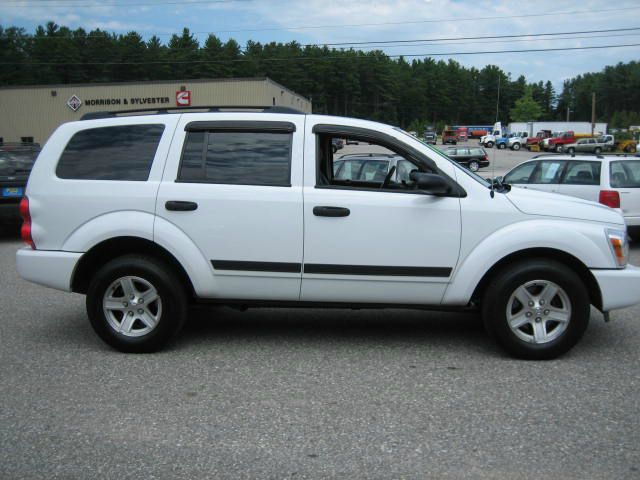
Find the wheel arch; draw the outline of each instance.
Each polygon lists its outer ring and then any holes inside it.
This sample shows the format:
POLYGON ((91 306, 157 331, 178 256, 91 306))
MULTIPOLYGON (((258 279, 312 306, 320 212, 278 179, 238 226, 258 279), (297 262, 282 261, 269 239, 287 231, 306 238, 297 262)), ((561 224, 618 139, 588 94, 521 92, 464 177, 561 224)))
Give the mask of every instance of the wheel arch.
POLYGON ((597 281, 588 267, 578 258, 564 251, 552 248, 529 248, 510 253, 496 262, 484 275, 476 286, 470 300, 474 303, 479 303, 486 289, 490 284, 493 278, 504 268, 509 265, 524 259, 551 259, 559 262, 565 265, 574 271, 584 280, 588 293, 591 304, 600 310, 602 309, 602 295, 597 281))
POLYGON ((138 254, 155 257, 166 263, 179 278, 187 288, 187 292, 192 298, 195 294, 194 286, 186 271, 179 261, 166 249, 154 242, 140 237, 128 236, 120 236, 105 240, 91 247, 79 260, 72 275, 71 288, 72 292, 86 294, 93 274, 102 266, 116 257, 129 254, 138 254))

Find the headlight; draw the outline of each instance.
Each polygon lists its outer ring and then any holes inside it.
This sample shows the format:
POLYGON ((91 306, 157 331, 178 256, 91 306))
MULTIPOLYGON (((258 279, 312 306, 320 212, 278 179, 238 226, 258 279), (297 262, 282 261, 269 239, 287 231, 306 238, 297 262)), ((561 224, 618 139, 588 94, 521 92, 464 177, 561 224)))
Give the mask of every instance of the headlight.
POLYGON ((606 233, 608 242, 615 261, 619 268, 623 268, 627 265, 629 249, 628 240, 626 229, 620 230, 606 229, 606 233))

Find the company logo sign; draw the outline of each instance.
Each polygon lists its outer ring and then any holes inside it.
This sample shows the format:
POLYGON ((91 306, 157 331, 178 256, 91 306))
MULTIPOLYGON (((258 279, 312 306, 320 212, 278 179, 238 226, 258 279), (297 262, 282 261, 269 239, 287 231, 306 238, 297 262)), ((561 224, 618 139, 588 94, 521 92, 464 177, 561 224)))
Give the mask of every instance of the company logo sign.
POLYGON ((78 96, 74 94, 68 99, 66 103, 69 108, 73 111, 76 112, 82 105, 82 101, 78 96))
POLYGON ((176 92, 176 106, 178 107, 191 106, 191 91, 180 91, 176 92))

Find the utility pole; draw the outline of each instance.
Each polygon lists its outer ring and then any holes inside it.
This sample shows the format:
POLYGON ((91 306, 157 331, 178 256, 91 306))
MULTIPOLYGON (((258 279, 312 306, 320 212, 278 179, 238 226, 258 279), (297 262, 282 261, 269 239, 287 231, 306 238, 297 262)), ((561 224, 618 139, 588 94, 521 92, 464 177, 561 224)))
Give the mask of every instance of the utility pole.
POLYGON ((594 134, 595 127, 596 111, 596 93, 592 91, 592 105, 591 126, 591 135, 593 138, 594 134))
POLYGON ((566 121, 569 122, 570 116, 570 108, 571 107, 567 106, 567 112, 566 121))
POLYGON ((498 78, 497 101, 496 99, 496 123, 498 122, 499 114, 499 105, 500 93, 501 75, 499 75, 498 78))

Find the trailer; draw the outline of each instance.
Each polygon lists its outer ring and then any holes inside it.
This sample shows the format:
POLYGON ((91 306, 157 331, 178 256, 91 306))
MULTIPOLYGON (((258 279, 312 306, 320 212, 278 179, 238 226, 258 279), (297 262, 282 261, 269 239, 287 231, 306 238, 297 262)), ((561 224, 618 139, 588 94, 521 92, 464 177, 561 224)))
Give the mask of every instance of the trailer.
MULTIPOLYGON (((566 132, 571 131, 577 134, 592 134, 591 122, 577 122, 539 121, 534 122, 511 122, 508 127, 508 132, 527 132, 529 137, 535 137, 538 132, 548 130, 554 132, 566 132)), ((595 123, 594 135, 602 135, 607 133, 607 123, 595 123)))

